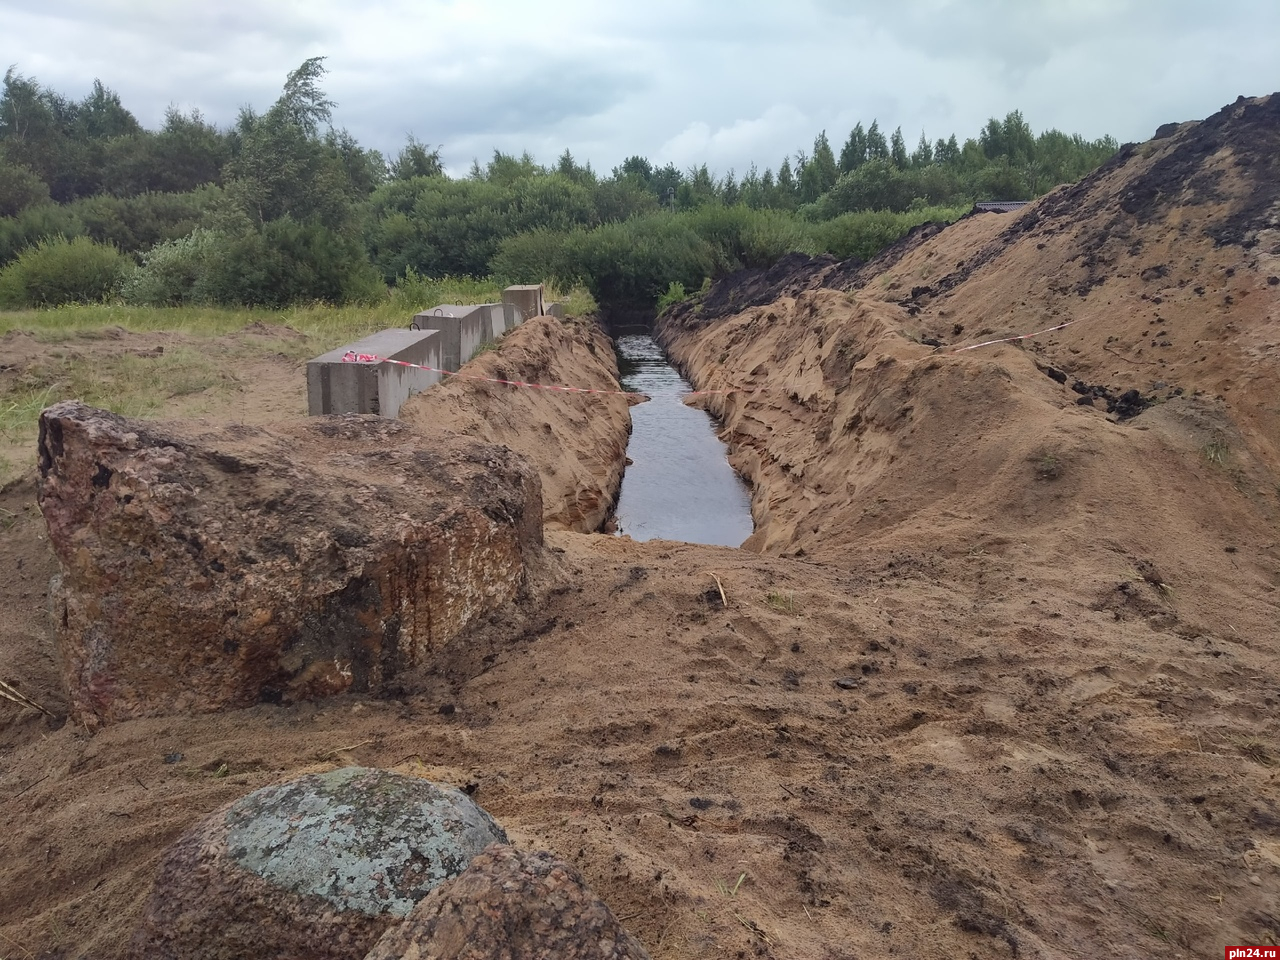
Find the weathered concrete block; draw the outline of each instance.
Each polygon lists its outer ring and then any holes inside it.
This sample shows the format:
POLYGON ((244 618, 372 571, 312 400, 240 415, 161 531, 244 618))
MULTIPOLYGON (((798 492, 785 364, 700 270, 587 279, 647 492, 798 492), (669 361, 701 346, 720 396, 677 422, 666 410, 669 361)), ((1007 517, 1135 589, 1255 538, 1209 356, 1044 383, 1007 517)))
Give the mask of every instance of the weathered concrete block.
POLYGON ((403 923, 388 930, 364 960, 423 960, 442 957, 452 960, 544 960, 648 960, 649 956, 639 942, 623 928, 607 905, 590 891, 578 870, 545 852, 524 853, 497 843, 472 859, 469 867, 456 878, 437 887, 422 900, 403 923))
POLYGON ((459 875, 487 845, 506 842, 506 835, 487 813, 459 791, 423 780, 368 768, 349 767, 261 789, 216 811, 176 842, 161 861, 153 890, 130 948, 134 960, 220 960, 231 957, 306 958, 310 960, 360 960, 384 931, 401 920, 437 885, 459 875))
POLYGON ((486 340, 495 341, 504 335, 507 330, 506 305, 500 304, 484 304, 483 308, 489 324, 489 334, 486 340))
POLYGON ((515 303, 503 303, 498 305, 502 310, 505 326, 505 330, 509 331, 520 325, 524 322, 524 318, 520 310, 515 303))
POLYGON ((545 310, 547 315, 563 320, 565 317, 565 309, 563 304, 558 302, 552 302, 545 305, 545 310))
POLYGON ((522 321, 545 314, 544 289, 542 284, 535 285, 516 285, 505 288, 503 292, 503 301, 515 305, 521 312, 522 321))
POLYGON ((441 339, 442 368, 455 372, 478 351, 481 345, 493 339, 492 323, 484 305, 459 305, 445 304, 416 314, 411 324, 411 330, 434 330, 439 332, 441 339))
POLYGON ((87 722, 219 709, 369 690, 406 668, 425 663, 440 646, 518 595, 542 538, 540 482, 526 462, 508 450, 461 438, 434 437, 428 442, 407 423, 366 416, 312 418, 270 431, 236 424, 215 428, 134 421, 69 400, 44 410, 40 421, 38 498, 63 575, 52 599, 72 710, 87 722))
POLYGON ((343 361, 344 356, 374 356, 442 369, 441 338, 436 332, 429 330, 388 329, 374 334, 309 361, 307 366, 308 410, 310 415, 357 413, 395 417, 404 401, 438 382, 442 375, 437 372, 374 361, 343 361))

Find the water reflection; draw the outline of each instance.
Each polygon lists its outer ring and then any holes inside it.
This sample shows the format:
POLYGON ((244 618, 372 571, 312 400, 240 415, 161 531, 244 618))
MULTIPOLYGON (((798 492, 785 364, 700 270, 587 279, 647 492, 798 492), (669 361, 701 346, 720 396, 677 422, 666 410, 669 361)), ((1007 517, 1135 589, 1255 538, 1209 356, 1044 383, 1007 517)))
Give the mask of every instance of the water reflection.
POLYGON ((618 531, 637 540, 666 539, 737 547, 752 533, 749 490, 728 464, 726 446, 717 438, 713 419, 701 410, 685 406, 679 399, 693 388, 667 361, 660 347, 647 335, 620 336, 617 343, 624 388, 651 396, 651 401, 631 407, 633 428, 627 452, 632 464, 626 468, 616 512, 618 531))

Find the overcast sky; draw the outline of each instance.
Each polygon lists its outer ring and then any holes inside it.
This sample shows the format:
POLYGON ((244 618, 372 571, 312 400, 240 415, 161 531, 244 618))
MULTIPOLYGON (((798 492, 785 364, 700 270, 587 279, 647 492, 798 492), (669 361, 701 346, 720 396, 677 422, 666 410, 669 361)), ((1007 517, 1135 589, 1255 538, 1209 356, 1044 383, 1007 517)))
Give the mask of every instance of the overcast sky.
POLYGON ((876 119, 887 134, 900 125, 911 149, 924 129, 929 136, 975 136, 987 118, 1019 108, 1036 133, 1051 127, 1093 138, 1112 133, 1121 142, 1146 139, 1165 121, 1203 118, 1240 95, 1255 96, 1280 90, 1280 1, 1264 0, 652 0, 642 3, 596 0, 220 0, 0 0, 0 62, 74 99, 84 97, 96 77, 116 91, 145 127, 158 127, 169 104, 198 109, 219 125, 230 124, 242 104, 263 110, 277 98, 287 73, 311 56, 326 56, 325 91, 338 104, 333 119, 365 145, 394 155, 409 134, 440 148, 451 174, 464 175, 473 158, 526 150, 549 165, 566 148, 604 173, 633 153, 682 167, 706 161, 716 173, 777 165, 826 129, 836 153, 855 122, 876 119))

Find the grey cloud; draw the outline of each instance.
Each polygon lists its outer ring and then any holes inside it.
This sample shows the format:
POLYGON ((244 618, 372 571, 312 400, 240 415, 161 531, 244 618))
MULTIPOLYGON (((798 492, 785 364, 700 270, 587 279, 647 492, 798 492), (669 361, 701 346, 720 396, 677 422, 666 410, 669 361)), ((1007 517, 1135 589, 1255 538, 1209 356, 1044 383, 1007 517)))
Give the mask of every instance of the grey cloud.
POLYGON ((150 127, 159 123, 167 103, 199 107, 214 122, 229 124, 242 104, 264 109, 277 97, 287 73, 311 55, 328 56, 325 89, 338 104, 334 119, 367 145, 393 154, 409 132, 442 147, 453 170, 494 149, 531 151, 544 163, 565 149, 605 170, 635 152, 683 166, 704 160, 719 172, 772 165, 810 145, 820 129, 838 146, 855 122, 877 119, 886 132, 899 125, 913 146, 922 127, 929 137, 975 135, 987 118, 1020 108, 1036 130, 1052 126, 1091 137, 1144 138, 1165 120, 1204 116, 1240 94, 1261 94, 1274 88, 1280 5, 1270 0, 946 0, 743 0, 733 6, 672 0, 623 5, 587 0, 543 0, 532 16, 523 0, 366 0, 358 8, 337 0, 225 1, 198 6, 161 0, 0 0, 0 66, 11 64, 67 95, 80 98, 98 76, 150 127))

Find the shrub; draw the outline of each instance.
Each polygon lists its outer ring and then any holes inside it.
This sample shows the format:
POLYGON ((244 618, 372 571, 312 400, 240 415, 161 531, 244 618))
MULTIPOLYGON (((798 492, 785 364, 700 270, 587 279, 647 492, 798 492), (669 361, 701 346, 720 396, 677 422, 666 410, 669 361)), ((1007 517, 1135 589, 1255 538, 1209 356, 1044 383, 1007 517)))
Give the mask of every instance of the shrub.
POLYGON ((68 303, 101 301, 113 293, 130 264, 129 260, 112 246, 97 243, 85 237, 77 237, 71 240, 59 237, 42 241, 19 254, 16 260, 0 271, 0 307, 13 308, 54 306, 68 303))
POLYGON ((930 207, 914 209, 903 214, 884 211, 848 213, 814 227, 819 248, 841 259, 856 257, 869 260, 882 250, 902 237, 913 227, 929 221, 952 222, 968 212, 968 206, 958 207, 930 207))
POLYGON ((24 209, 49 200, 48 186, 34 173, 26 167, 8 162, 0 154, 0 217, 15 217, 24 209))
POLYGON ((538 283, 553 278, 567 285, 577 278, 571 275, 576 273, 565 260, 566 233, 547 229, 536 229, 528 232, 514 235, 503 240, 490 264, 493 275, 508 284, 538 283))
POLYGON ((687 297, 684 285, 678 281, 674 281, 669 284, 667 291, 658 299, 656 307, 658 313, 660 314, 669 307, 677 303, 684 301, 687 297))
POLYGON ((68 239, 85 234, 85 228, 83 222, 71 206, 62 206, 49 201, 31 206, 22 211, 19 216, 0 218, 0 266, 13 261, 22 251, 34 246, 42 240, 57 237, 68 239))
POLYGON ((209 259, 222 237, 212 231, 198 228, 186 237, 161 243, 144 255, 142 264, 126 276, 121 287, 121 297, 127 304, 139 306, 154 306, 177 305, 197 302, 196 289, 206 272, 209 259))
POLYGON ((320 301, 332 303, 367 302, 386 297, 386 287, 355 238, 313 222, 299 224, 287 217, 267 223, 263 229, 219 236, 208 252, 203 273, 192 289, 195 302, 277 307, 308 301, 320 301))

